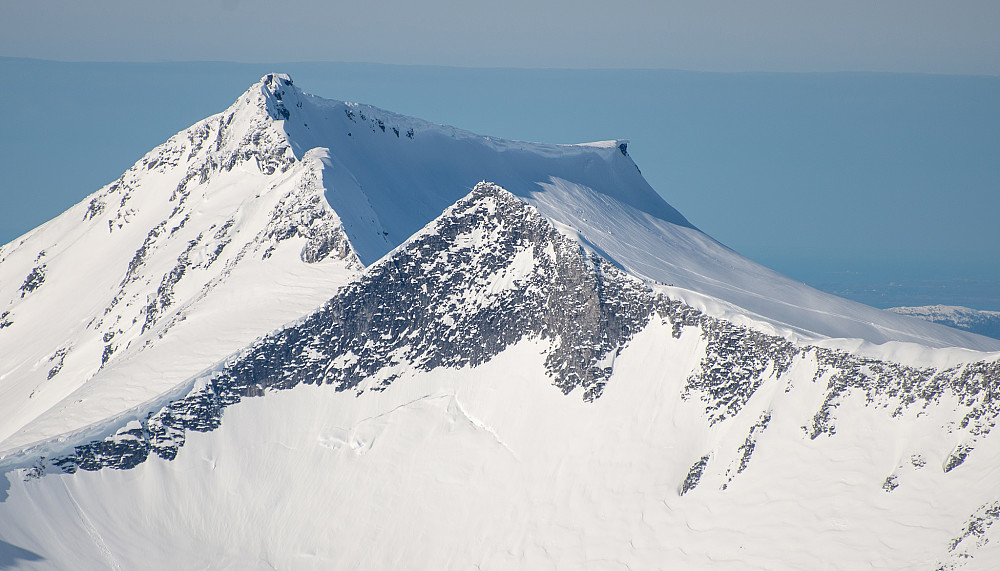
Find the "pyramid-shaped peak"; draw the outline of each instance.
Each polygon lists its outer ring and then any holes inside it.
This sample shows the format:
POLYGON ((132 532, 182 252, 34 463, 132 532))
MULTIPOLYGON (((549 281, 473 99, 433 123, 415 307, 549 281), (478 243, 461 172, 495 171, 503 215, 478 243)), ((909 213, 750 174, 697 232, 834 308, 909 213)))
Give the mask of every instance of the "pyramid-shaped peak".
POLYGON ((272 95, 280 100, 286 91, 293 88, 293 82, 289 75, 282 73, 270 73, 263 76, 258 83, 272 95))
POLYGON ((290 118, 292 110, 297 107, 302 95, 298 88, 294 86, 293 81, 287 74, 279 73, 267 73, 257 82, 251 86, 240 100, 244 101, 253 106, 263 109, 273 120, 286 120, 290 118))

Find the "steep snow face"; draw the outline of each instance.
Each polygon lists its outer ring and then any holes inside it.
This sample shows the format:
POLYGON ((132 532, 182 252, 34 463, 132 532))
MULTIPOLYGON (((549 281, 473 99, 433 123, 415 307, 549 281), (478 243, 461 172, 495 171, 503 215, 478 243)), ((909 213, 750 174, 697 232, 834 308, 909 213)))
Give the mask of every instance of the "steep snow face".
POLYGON ((280 125, 268 85, 287 80, 273 75, 246 92, 232 107, 185 130, 149 153, 118 179, 53 220, 0 250, 0 443, 28 425, 50 419, 60 432, 75 424, 65 407, 89 403, 99 411, 79 422, 120 410, 121 403, 146 399, 171 388, 260 335, 315 308, 361 267, 324 195, 323 152, 315 151, 296 158, 280 125))
POLYGON ((656 194, 627 155, 627 141, 612 141, 579 145, 556 145, 510 141, 477 135, 451 127, 437 125, 365 105, 327 100, 306 94, 289 84, 272 84, 272 95, 296 157, 316 148, 329 149, 324 179, 327 183, 327 200, 344 222, 344 228, 364 264, 370 264, 413 234, 466 194, 480 181, 492 181, 523 199, 540 190, 539 184, 558 178, 572 180, 616 201, 680 226, 690 227, 690 223, 656 194))
POLYGON ((2 461, 11 483, 0 509, 0 537, 48 566, 172 567, 419 568, 820 568, 824 566, 906 568, 992 567, 999 555, 1000 481, 993 477, 1000 450, 993 428, 1000 410, 998 358, 926 368, 795 343, 704 314, 656 291, 560 234, 538 211, 493 185, 483 184, 308 316, 259 340, 192 382, 186 394, 138 411, 90 442, 54 441, 2 461))
MULTIPOLYGON (((831 339, 855 339, 870 344, 901 342, 927 347, 959 347, 982 351, 998 351, 1000 347, 996 340, 953 330, 880 310, 821 292, 777 273, 740 255, 694 228, 676 225, 571 181, 554 180, 543 184, 528 200, 545 216, 558 223, 563 231, 632 274, 660 284, 673 296, 710 314, 807 343, 814 343, 831 339)), ((855 343, 834 342, 839 347, 854 347, 855 343)))
POLYGON ((363 263, 370 264, 403 241, 468 192, 478 181, 492 181, 535 207, 564 232, 627 271, 652 283, 671 284, 675 296, 717 316, 757 323, 759 327, 810 342, 823 338, 853 338, 877 344, 899 341, 934 347, 959 347, 988 351, 1000 350, 1000 342, 895 315, 817 291, 748 260, 699 231, 651 189, 628 154, 626 140, 576 145, 553 145, 502 140, 432 124, 365 105, 330 101, 305 94, 293 86, 283 82, 273 83, 271 93, 296 157, 318 147, 329 150, 323 161, 327 200, 343 220, 344 229, 363 263))

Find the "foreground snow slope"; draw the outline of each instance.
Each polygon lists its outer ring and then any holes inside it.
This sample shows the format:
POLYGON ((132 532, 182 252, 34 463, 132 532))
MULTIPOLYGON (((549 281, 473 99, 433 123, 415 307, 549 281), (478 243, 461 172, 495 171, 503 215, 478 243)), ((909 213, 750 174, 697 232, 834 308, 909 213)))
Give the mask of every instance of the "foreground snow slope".
POLYGON ((673 341, 667 325, 644 331, 619 357, 607 393, 593 404, 559 394, 538 371, 544 366, 541 345, 524 341, 483 366, 403 374, 390 390, 362 394, 304 385, 232 406, 217 432, 193 433, 174 462, 155 458, 130 471, 106 470, 15 481, 0 508, 0 538, 40 557, 25 568, 60 568, 423 569, 663 569, 935 569, 969 550, 968 569, 989 569, 1000 559, 993 527, 969 536, 948 551, 981 507, 999 496, 996 441, 961 469, 945 474, 940 469, 942 436, 932 430, 933 421, 896 420, 853 399, 837 437, 808 440, 798 426, 811 420, 795 407, 815 401, 818 388, 801 369, 766 387, 739 421, 708 427, 699 399, 681 399, 684 376, 695 364, 700 338, 694 330, 673 341), (750 465, 723 491, 728 472, 737 472, 752 427, 762 411, 773 409, 767 429, 756 438, 750 465), (707 453, 711 458, 700 485, 682 496, 679 492, 692 466, 707 453), (889 474, 899 474, 899 487, 890 492, 882 488, 889 474))
POLYGON ((265 568, 366 569, 562 568, 901 569, 994 568, 1000 560, 1000 443, 991 430, 1000 411, 998 357, 944 367, 917 367, 821 347, 802 346, 703 313, 663 295, 567 238, 539 213, 499 187, 483 184, 387 257, 370 267, 312 314, 253 343, 192 383, 189 393, 122 421, 107 437, 87 442, 56 442, 2 462, 10 482, 0 509, 0 536, 24 567, 265 568))

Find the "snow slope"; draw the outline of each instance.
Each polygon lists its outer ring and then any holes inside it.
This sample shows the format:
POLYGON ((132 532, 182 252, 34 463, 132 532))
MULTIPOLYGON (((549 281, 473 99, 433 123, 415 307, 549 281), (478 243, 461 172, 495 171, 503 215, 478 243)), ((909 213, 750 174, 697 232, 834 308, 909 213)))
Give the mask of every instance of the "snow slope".
POLYGON ((628 155, 626 140, 578 145, 557 145, 507 141, 428 123, 364 105, 326 100, 307 95, 285 80, 268 84, 285 120, 283 126, 298 157, 313 148, 330 149, 324 173, 327 200, 344 222, 344 229, 364 264, 369 264, 399 244, 484 180, 495 183, 534 206, 563 230, 636 276, 677 287, 676 295, 707 310, 725 311, 729 304, 737 307, 729 315, 751 314, 780 331, 809 340, 824 338, 858 338, 874 343, 905 341, 933 347, 959 347, 991 351, 1000 350, 1000 343, 894 315, 815 290, 746 259, 696 229, 650 187, 628 155), (722 301, 723 305, 706 304, 702 295, 722 301))
POLYGON ((992 389, 1000 380, 1000 362, 993 358, 944 368, 915 367, 819 347, 806 347, 701 313, 661 294, 565 237, 537 211, 496 186, 481 186, 341 290, 316 312, 257 341, 197 380, 187 395, 126 423, 109 439, 47 452, 11 474, 7 497, 0 505, 0 538, 20 551, 17 563, 30 568, 94 567, 313 568, 317 569, 620 568, 802 569, 806 568, 989 569, 999 561, 1000 443, 991 432, 1000 408, 992 389))
POLYGON ((257 85, 227 111, 192 126, 152 151, 119 178, 52 221, 0 248, 0 431, 0 450, 7 449, 6 441, 27 425, 54 415, 55 433, 114 413, 168 390, 264 333, 315 308, 361 267, 343 233, 341 222, 323 199, 322 151, 294 157, 286 136, 268 112, 266 93, 257 85), (76 423, 66 406, 96 406, 94 412, 76 423))

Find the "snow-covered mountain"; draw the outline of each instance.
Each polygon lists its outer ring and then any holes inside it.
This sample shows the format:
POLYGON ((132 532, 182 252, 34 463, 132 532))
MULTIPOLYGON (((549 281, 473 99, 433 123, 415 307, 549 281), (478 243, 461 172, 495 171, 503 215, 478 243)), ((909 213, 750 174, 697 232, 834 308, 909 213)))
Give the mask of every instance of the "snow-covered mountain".
POLYGON ((369 568, 708 567, 752 568, 977 566, 1000 561, 990 526, 1000 515, 1000 442, 990 434, 1000 406, 992 393, 1000 377, 1000 342, 828 296, 761 267, 702 234, 647 186, 622 141, 577 145, 549 145, 492 139, 359 105, 325 100, 302 93, 285 75, 267 75, 224 112, 199 123, 154 150, 116 181, 49 223, 0 249, 0 468, 9 480, 0 509, 0 564, 35 566, 369 568))
POLYGON ((899 307, 889 308, 888 311, 917 318, 994 338, 1000 338, 1000 312, 974 309, 958 306, 932 305, 934 306, 908 307, 899 307))

